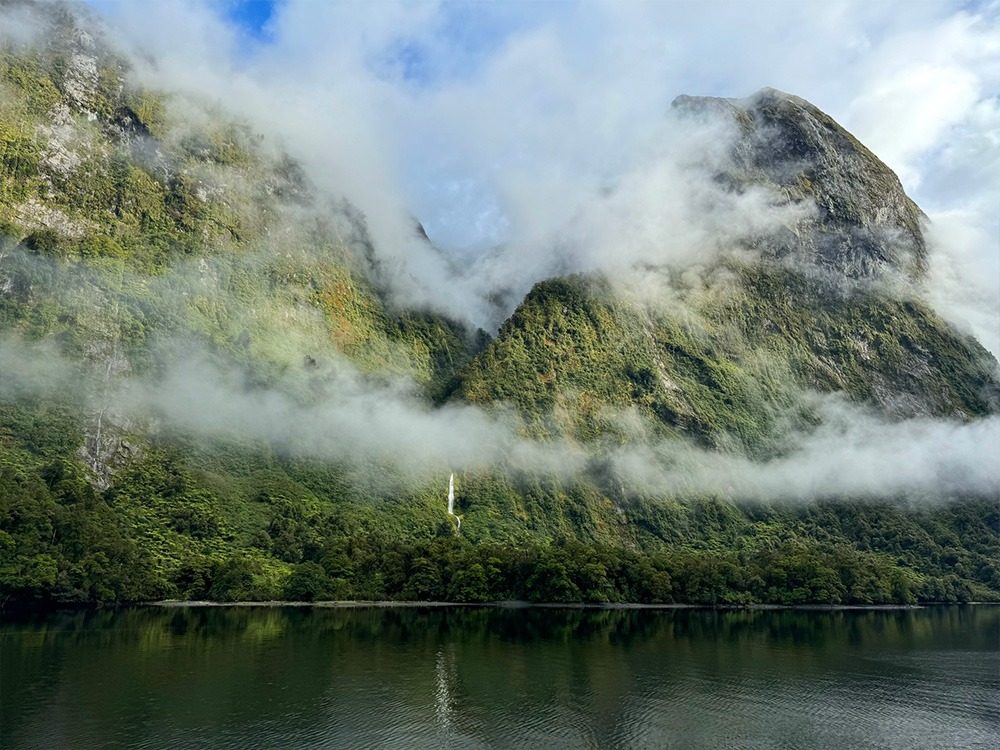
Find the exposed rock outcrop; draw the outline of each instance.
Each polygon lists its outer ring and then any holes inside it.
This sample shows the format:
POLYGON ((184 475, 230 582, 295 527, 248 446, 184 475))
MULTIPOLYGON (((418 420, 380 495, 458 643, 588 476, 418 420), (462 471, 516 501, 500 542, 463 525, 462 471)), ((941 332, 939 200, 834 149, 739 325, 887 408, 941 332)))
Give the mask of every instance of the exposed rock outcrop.
POLYGON ((815 213, 778 237, 768 237, 759 249, 814 262, 853 278, 871 277, 890 269, 918 277, 926 267, 926 244, 920 227, 927 217, 905 193, 895 173, 831 117, 804 99, 766 87, 746 99, 681 96, 673 100, 673 109, 683 115, 708 120, 733 119, 739 131, 728 162, 716 178, 739 191, 751 185, 771 185, 794 202, 808 201, 815 205, 815 213))

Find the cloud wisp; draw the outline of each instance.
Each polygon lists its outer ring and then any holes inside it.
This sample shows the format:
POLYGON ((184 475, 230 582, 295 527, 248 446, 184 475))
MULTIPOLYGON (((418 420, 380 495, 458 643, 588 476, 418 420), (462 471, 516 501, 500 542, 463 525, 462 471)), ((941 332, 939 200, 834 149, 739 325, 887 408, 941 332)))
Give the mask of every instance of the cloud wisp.
POLYGON ((741 457, 666 444, 617 448, 609 457, 618 474, 633 492, 655 495, 666 490, 680 496, 711 494, 731 499, 798 501, 806 500, 895 499, 906 498, 915 502, 940 502, 959 497, 1000 497, 1000 468, 992 456, 1000 439, 1000 418, 992 417, 974 422, 920 418, 891 422, 863 408, 832 397, 823 397, 818 403, 822 424, 811 432, 791 436, 795 447, 782 456, 765 462, 754 462, 741 457))
MULTIPOLYGON (((415 213, 438 245, 476 250, 457 255, 455 261, 501 277, 497 286, 521 289, 545 274, 597 263, 635 247, 598 236, 593 249, 571 253, 554 241, 571 225, 608 208, 601 198, 611 185, 662 189, 649 165, 650 154, 664 147, 664 116, 677 93, 742 97, 766 85, 803 96, 838 119, 900 174, 905 188, 940 226, 932 251, 933 295, 953 319, 964 319, 995 355, 1000 349, 1000 285, 996 277, 1000 169, 985 169, 996 157, 996 102, 1000 87, 1000 7, 994 2, 869 3, 841 0, 818 8, 793 2, 768 3, 767 12, 726 3, 679 4, 602 2, 475 5, 462 2, 380 2, 377 6, 287 0, 276 5, 263 36, 252 38, 226 18, 222 3, 93 1, 122 31, 122 40, 156 59, 136 71, 142 80, 166 90, 191 91, 225 104, 256 127, 284 141, 323 190, 352 199, 368 218, 375 243, 403 296, 428 302, 449 298, 468 317, 483 319, 479 281, 463 282, 412 235, 410 216, 415 213), (513 249, 507 269, 474 262, 481 250, 501 243, 513 249), (947 279, 956 277, 983 304, 971 311, 947 279)), ((663 216, 649 210, 641 218, 652 227, 666 223, 663 216)))
MULTIPOLYGON (((777 205, 766 191, 726 194, 689 155, 709 160, 725 151, 732 133, 684 127, 666 114, 676 93, 746 94, 767 83, 803 95, 878 142, 884 118, 917 123, 887 156, 909 185, 939 198, 933 245, 944 262, 931 277, 943 308, 969 320, 986 343, 993 288, 984 282, 971 307, 954 305, 963 275, 994 260, 985 221, 996 176, 958 212, 933 186, 942 173, 960 184, 995 119, 990 104, 998 55, 985 23, 997 13, 992 5, 975 14, 939 4, 899 14, 850 2, 834 3, 819 13, 789 2, 787 23, 779 28, 738 7, 722 24, 707 23, 721 9, 654 4, 587 4, 498 11, 483 54, 458 39, 480 23, 460 20, 461 3, 380 3, 377 7, 289 1, 277 7, 264 40, 246 40, 215 5, 176 0, 168 3, 103 3, 133 50, 137 80, 162 90, 218 102, 298 158, 323 197, 346 196, 363 211, 380 264, 399 299, 494 328, 532 283, 553 274, 671 264, 689 268, 709 263, 737 238, 795 223, 800 206, 777 205), (947 63, 936 58, 908 75, 909 43, 937 40, 975 48, 947 63), (950 93, 947 118, 909 100, 919 83, 950 93), (473 247, 448 254, 421 240, 412 229, 414 211, 441 245, 473 247), (843 75, 831 76, 822 58, 840 61, 843 75), (457 220, 454 205, 472 207, 468 220, 457 220), (953 133, 964 134, 951 151, 941 145, 953 133)), ((1000 439, 996 418, 968 424, 922 420, 888 423, 846 404, 825 406, 823 424, 784 457, 763 465, 670 442, 621 448, 528 440, 513 414, 461 405, 429 408, 405 378, 370 378, 317 338, 307 309, 291 306, 297 331, 267 353, 279 364, 295 363, 322 350, 326 362, 318 371, 279 375, 266 384, 249 383, 244 365, 192 340, 158 342, 152 371, 93 382, 85 366, 14 338, 0 342, 5 379, 0 398, 71 392, 91 412, 111 403, 131 420, 158 422, 208 438, 246 437, 281 446, 293 454, 358 463, 388 460, 418 475, 429 466, 465 468, 504 463, 574 476, 596 455, 605 455, 635 489, 759 498, 982 494, 1000 493, 1000 472, 983 451, 1000 439)), ((183 308, 203 273, 180 267, 157 289, 165 304, 183 308)), ((28 23, 21 19, 16 34, 26 39, 28 23)))
POLYGON ((341 361, 327 371, 298 376, 298 383, 251 384, 246 369, 185 343, 182 358, 175 347, 155 378, 121 378, 98 389, 79 361, 61 358, 50 346, 6 338, 0 342, 5 375, 0 400, 37 396, 75 399, 85 411, 95 413, 111 408, 118 419, 172 433, 178 430, 199 440, 233 440, 252 445, 267 445, 289 456, 341 462, 364 476, 374 467, 392 467, 398 482, 420 484, 434 473, 508 466, 520 473, 554 475, 569 481, 592 473, 595 465, 610 469, 623 496, 678 497, 716 496, 732 500, 907 499, 914 502, 940 502, 957 497, 997 497, 1000 493, 1000 468, 992 457, 1000 437, 1000 419, 993 417, 970 423, 922 418, 890 422, 857 405, 826 396, 818 401, 821 426, 789 437, 790 451, 766 463, 703 449, 683 440, 656 441, 640 432, 624 445, 600 441, 587 445, 556 440, 539 441, 526 437, 514 413, 459 404, 430 408, 406 381, 372 381, 341 361))

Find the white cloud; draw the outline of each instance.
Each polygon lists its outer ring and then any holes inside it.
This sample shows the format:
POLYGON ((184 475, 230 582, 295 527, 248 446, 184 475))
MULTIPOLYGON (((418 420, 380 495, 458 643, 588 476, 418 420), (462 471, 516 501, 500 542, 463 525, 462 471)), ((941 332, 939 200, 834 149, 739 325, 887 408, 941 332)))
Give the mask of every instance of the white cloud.
POLYGON ((143 49, 161 61, 151 80, 163 86, 193 88, 247 115, 261 128, 282 137, 296 154, 308 157, 314 179, 326 189, 348 195, 368 215, 378 246, 408 294, 433 302, 460 293, 439 259, 412 241, 406 213, 415 211, 435 240, 447 246, 489 246, 505 239, 539 253, 541 244, 579 217, 604 188, 649 172, 649 152, 657 146, 670 101, 679 93, 743 96, 768 85, 805 97, 843 123, 899 173, 906 188, 931 217, 964 218, 960 253, 938 232, 941 263, 955 266, 982 299, 1000 298, 1000 282, 984 273, 1000 253, 994 232, 1000 200, 1000 169, 984 168, 997 162, 995 105, 1000 92, 1000 4, 968 5, 954 0, 873 3, 843 0, 815 4, 778 0, 764 4, 713 2, 690 4, 649 2, 513 3, 490 6, 437 2, 325 3, 287 0, 276 7, 267 44, 252 42, 222 18, 222 4, 175 0, 139 4, 125 0, 99 0, 98 4, 143 49))
POLYGON ((966 118, 980 98, 978 82, 972 72, 960 66, 923 64, 908 68, 880 79, 851 103, 851 119, 868 146, 889 163, 896 165, 902 182, 912 190, 920 185, 922 178, 917 159, 940 143, 943 135, 966 118))
POLYGON ((928 236, 932 246, 929 287, 931 301, 942 314, 962 329, 972 333, 996 358, 1000 356, 1000 249, 995 253, 983 253, 982 248, 1000 247, 1000 200, 993 207, 993 226, 984 225, 984 219, 990 215, 990 211, 971 208, 932 213, 928 236))
POLYGON ((849 105, 847 122, 864 142, 899 172, 905 187, 911 190, 918 188, 923 178, 920 160, 926 153, 945 147, 953 128, 968 123, 977 105, 1000 92, 1000 31, 996 17, 985 18, 960 12, 936 24, 891 36, 876 49, 864 66, 866 77, 861 90, 849 105))
MULTIPOLYGON (((416 212, 434 239, 448 245, 485 247, 509 239, 519 267, 501 269, 487 259, 477 265, 505 287, 520 288, 565 261, 566 242, 602 242, 604 253, 648 257, 652 243, 668 244, 691 185, 653 163, 665 149, 664 114, 677 93, 743 95, 768 84, 805 96, 841 120, 900 173, 906 187, 934 220, 931 294, 945 313, 967 323, 995 354, 1000 348, 995 318, 1000 308, 1000 283, 994 270, 1000 257, 1000 157, 998 103, 1000 92, 1000 3, 967 8, 953 2, 869 4, 855 0, 824 3, 706 4, 616 3, 467 5, 452 3, 322 3, 288 0, 274 10, 268 43, 251 42, 221 16, 222 3, 98 1, 137 48, 160 61, 140 74, 158 86, 196 90, 233 108, 307 160, 312 176, 326 190, 348 196, 367 214, 374 239, 402 294, 482 322, 482 280, 458 279, 442 257, 414 240, 407 212, 416 212), (621 189, 618 202, 599 200, 609 184, 621 189), (542 257, 558 237, 561 255, 542 257)), ((572 255, 589 268, 600 262, 586 247, 572 255)))
POLYGON ((795 448, 786 455, 765 463, 756 463, 740 457, 663 444, 651 446, 618 448, 609 456, 628 490, 640 493, 662 493, 666 488, 682 496, 697 491, 738 499, 786 500, 875 497, 941 500, 956 496, 996 497, 1000 491, 1000 469, 994 456, 1000 433, 1000 418, 993 417, 969 423, 917 418, 891 424, 858 408, 831 398, 819 404, 825 423, 809 435, 803 435, 795 448))
POLYGON ((905 187, 930 217, 931 263, 930 296, 940 311, 959 325, 971 331, 996 356, 1000 356, 1000 4, 991 3, 974 12, 958 12, 926 27, 891 37, 867 64, 871 79, 849 107, 848 125, 855 128, 857 135, 899 173, 905 187))

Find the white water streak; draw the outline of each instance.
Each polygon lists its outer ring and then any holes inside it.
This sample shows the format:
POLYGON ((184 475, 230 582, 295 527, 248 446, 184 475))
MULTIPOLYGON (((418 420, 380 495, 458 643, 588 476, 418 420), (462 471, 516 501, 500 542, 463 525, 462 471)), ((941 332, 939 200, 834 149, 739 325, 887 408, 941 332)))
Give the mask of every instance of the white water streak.
POLYGON ((461 528, 461 517, 454 512, 454 501, 455 497, 454 492, 454 473, 450 474, 449 484, 448 501, 447 510, 448 514, 456 518, 458 531, 460 534, 461 528))

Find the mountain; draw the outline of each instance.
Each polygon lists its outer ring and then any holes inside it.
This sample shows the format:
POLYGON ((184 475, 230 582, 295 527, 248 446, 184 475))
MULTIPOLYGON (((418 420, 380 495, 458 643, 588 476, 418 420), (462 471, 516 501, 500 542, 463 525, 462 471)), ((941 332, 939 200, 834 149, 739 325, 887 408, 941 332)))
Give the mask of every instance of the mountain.
POLYGON ((778 218, 721 234, 715 253, 696 267, 637 265, 541 280, 494 335, 430 309, 407 306, 393 290, 365 218, 345 197, 330 197, 310 182, 308 168, 218 104, 146 88, 95 17, 73 4, 4 0, 0 11, 30 33, 0 36, 0 577, 4 600, 57 602, 144 600, 159 598, 361 598, 830 603, 906 602, 1000 597, 1000 518, 990 484, 870 493, 818 487, 812 495, 743 489, 735 475, 785 467, 842 412, 877 425, 989 425, 1000 403, 996 360, 932 311, 921 291, 928 255, 923 216, 888 168, 832 119, 803 100, 768 88, 745 100, 679 97, 671 113, 688 127, 725 134, 725 151, 694 162, 722 199, 765 207, 778 218), (456 468, 461 534, 445 503, 448 475, 456 468), (697 479, 716 464, 734 475, 724 483, 697 479))
POLYGON ((799 257, 852 278, 871 276, 890 267, 917 274, 925 269, 927 250, 921 227, 927 218, 905 193, 896 175, 861 143, 826 114, 803 99, 766 87, 744 101, 717 98, 678 96, 672 108, 688 117, 704 120, 719 119, 734 121, 739 133, 719 178, 737 192, 755 184, 771 187, 792 202, 809 201, 816 209, 784 238, 768 238, 771 254, 794 253, 799 257))
POLYGON ((536 423, 556 413, 566 417, 555 429, 590 438, 602 428, 596 423, 603 408, 634 406, 672 432, 681 431, 717 448, 736 443, 752 453, 767 452, 768 441, 780 436, 780 414, 794 407, 802 391, 841 392, 856 401, 870 403, 888 416, 976 417, 996 413, 1000 400, 995 361, 972 337, 960 334, 921 299, 919 285, 926 266, 926 244, 920 227, 926 219, 888 168, 827 115, 800 98, 766 88, 745 101, 679 96, 673 108, 705 127, 732 120, 739 133, 727 157, 712 175, 731 192, 768 189, 774 204, 799 207, 796 222, 763 235, 743 237, 732 255, 722 256, 697 279, 710 293, 682 282, 669 290, 686 302, 665 311, 659 298, 649 304, 595 276, 548 280, 537 285, 501 329, 495 341, 465 370, 464 397, 476 402, 510 401, 536 423))

